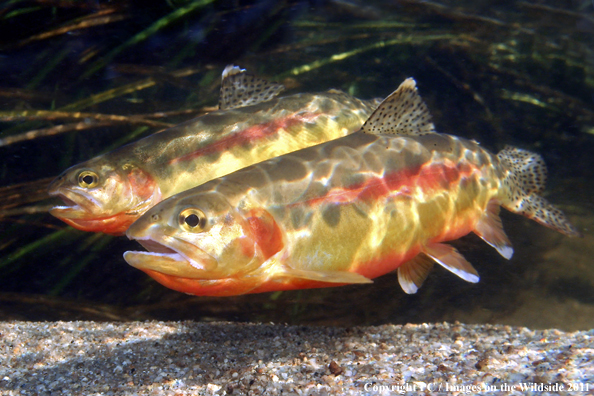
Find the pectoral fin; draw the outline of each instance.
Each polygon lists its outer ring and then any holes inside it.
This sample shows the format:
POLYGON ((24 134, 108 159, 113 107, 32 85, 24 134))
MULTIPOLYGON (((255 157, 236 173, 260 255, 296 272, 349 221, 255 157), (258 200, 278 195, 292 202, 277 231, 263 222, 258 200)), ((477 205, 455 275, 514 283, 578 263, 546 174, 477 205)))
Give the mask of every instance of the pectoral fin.
POLYGON ((410 294, 416 293, 423 283, 434 266, 434 262, 432 259, 421 253, 412 259, 398 267, 397 271, 398 275, 398 281, 405 293, 410 294))
POLYGON ((501 220, 499 216, 500 206, 498 202, 494 200, 491 200, 488 205, 486 211, 478 222, 473 232, 498 251, 500 255, 509 260, 513 254, 513 249, 509 240, 503 229, 501 220))
POLYGON ((436 243, 431 243, 423 247, 422 252, 424 253, 446 269, 450 271, 468 282, 475 283, 479 281, 479 277, 478 274, 471 264, 454 248, 446 244, 436 243))
POLYGON ((265 102, 272 99, 285 89, 284 85, 277 83, 267 81, 249 74, 245 70, 233 65, 229 65, 223 70, 221 89, 219 103, 219 109, 223 110, 237 108, 265 102))
POLYGON ((358 284, 365 283, 373 283, 371 279, 365 277, 359 274, 345 271, 322 271, 302 270, 285 267, 279 272, 278 276, 305 279, 315 281, 334 283, 358 284))

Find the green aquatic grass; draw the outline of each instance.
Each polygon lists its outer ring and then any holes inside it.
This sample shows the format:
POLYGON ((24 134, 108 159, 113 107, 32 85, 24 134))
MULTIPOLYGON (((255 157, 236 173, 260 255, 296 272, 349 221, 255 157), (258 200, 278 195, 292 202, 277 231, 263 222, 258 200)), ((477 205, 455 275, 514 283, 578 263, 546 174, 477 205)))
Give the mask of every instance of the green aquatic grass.
POLYGON ((38 87, 41 82, 45 79, 50 72, 55 70, 62 62, 71 51, 71 48, 65 48, 56 54, 48 61, 44 62, 46 64, 38 72, 30 81, 25 88, 32 90, 38 87))
POLYGON ((549 110, 557 112, 561 112, 561 109, 555 106, 545 102, 535 96, 518 92, 511 92, 506 90, 502 90, 500 94, 501 98, 518 102, 528 103, 529 104, 549 110))
POLYGON ((59 267, 64 267, 71 264, 75 261, 62 276, 56 276, 57 281, 53 283, 48 293, 50 295, 56 296, 60 295, 63 291, 91 262, 96 260, 100 256, 101 252, 113 239, 113 237, 102 234, 93 234, 85 239, 78 247, 75 252, 73 252, 64 260, 62 262, 59 267))
POLYGON ((43 9, 43 6, 30 6, 30 1, 26 0, 6 0, 4 3, 4 8, 7 9, 11 6, 18 6, 20 2, 24 6, 7 12, 0 17, 1 20, 6 20, 33 12, 39 11, 39 10, 43 9))
POLYGON ((168 15, 158 20, 146 29, 138 33, 121 45, 115 48, 105 55, 101 57, 101 59, 91 65, 86 72, 82 74, 80 78, 83 79, 88 77, 104 67, 116 56, 126 49, 135 45, 143 41, 157 33, 159 31, 176 22, 189 14, 216 1, 214 0, 196 0, 185 6, 179 8, 168 15))
MULTIPOLYGON (((138 92, 157 85, 157 81, 153 78, 147 78, 117 87, 106 90, 89 96, 80 100, 73 102, 58 109, 64 111, 78 111, 125 95, 138 92)), ((197 73, 201 70, 198 69, 185 69, 170 73, 175 77, 187 77, 197 73)))
MULTIPOLYGON (((0 263, 0 269, 10 266, 29 255, 41 249, 51 249, 52 245, 58 242, 62 243, 69 242, 80 238, 84 233, 69 227, 64 229, 53 232, 43 237, 20 248, 4 257, 4 258, 0 263)), ((7 269, 5 274, 15 271, 17 267, 7 269)))
POLYGON ((410 35, 405 37, 388 40, 382 40, 369 45, 362 46, 345 52, 333 54, 329 57, 323 58, 310 63, 299 66, 285 72, 278 74, 276 78, 281 79, 290 76, 297 76, 314 70, 332 63, 341 62, 351 57, 362 54, 369 51, 376 50, 381 48, 399 45, 404 45, 425 44, 437 41, 448 40, 452 40, 459 37, 451 34, 444 34, 420 36, 410 35))
POLYGON ((43 8, 39 7, 26 7, 9 12, 2 16, 2 19, 7 20, 18 16, 23 15, 41 10, 43 8))

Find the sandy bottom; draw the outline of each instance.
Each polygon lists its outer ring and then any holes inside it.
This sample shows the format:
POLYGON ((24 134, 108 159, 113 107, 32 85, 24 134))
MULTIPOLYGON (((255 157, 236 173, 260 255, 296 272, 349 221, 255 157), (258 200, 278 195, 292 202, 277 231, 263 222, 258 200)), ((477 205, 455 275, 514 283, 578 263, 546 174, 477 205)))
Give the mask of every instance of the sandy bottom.
POLYGON ((247 395, 310 395, 337 394, 370 395, 417 394, 429 391, 433 394, 499 394, 506 395, 541 394, 585 394, 594 392, 594 330, 569 333, 556 330, 536 330, 500 325, 431 324, 341 328, 223 323, 156 322, 99 323, 95 322, 0 322, 0 393, 4 395, 247 395))

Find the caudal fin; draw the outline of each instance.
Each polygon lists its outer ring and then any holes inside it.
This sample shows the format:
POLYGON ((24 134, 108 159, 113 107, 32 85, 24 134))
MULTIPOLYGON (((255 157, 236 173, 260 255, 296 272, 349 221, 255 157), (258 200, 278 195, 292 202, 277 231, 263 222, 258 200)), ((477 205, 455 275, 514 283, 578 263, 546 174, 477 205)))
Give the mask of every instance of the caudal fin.
POLYGON ((521 149, 508 146, 497 155, 502 165, 509 172, 503 183, 508 196, 502 204, 503 207, 511 211, 525 216, 547 227, 551 228, 569 236, 578 236, 582 235, 569 221, 562 211, 556 208, 545 199, 538 195, 544 190, 547 174, 546 165, 540 155, 521 149))

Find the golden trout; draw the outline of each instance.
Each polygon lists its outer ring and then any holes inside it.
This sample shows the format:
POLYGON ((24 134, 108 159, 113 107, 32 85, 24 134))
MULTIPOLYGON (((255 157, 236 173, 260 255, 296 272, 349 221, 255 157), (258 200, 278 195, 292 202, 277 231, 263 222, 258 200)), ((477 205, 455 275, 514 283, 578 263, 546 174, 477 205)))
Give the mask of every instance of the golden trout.
POLYGON ((467 281, 476 282, 480 279, 472 265, 453 247, 444 243, 474 232, 508 259, 513 255, 511 244, 503 230, 499 214, 500 206, 570 236, 580 235, 562 213, 539 195, 544 189, 546 168, 540 156, 521 149, 507 148, 495 155, 482 148, 476 142, 435 132, 428 109, 417 92, 414 80, 408 79, 378 107, 359 132, 254 165, 174 196, 156 205, 128 229, 127 236, 143 245, 149 251, 127 251, 124 259, 169 288, 196 295, 220 296, 363 283, 397 269, 399 282, 406 293, 416 293, 435 262, 467 281))
POLYGON ((362 101, 336 90, 315 94, 299 94, 277 98, 284 86, 251 76, 235 66, 228 66, 223 73, 219 110, 197 118, 67 169, 49 186, 49 193, 62 198, 66 205, 52 208, 51 214, 80 230, 120 235, 143 213, 158 202, 177 193, 260 161, 344 136, 358 130, 378 104, 378 100, 362 101))

